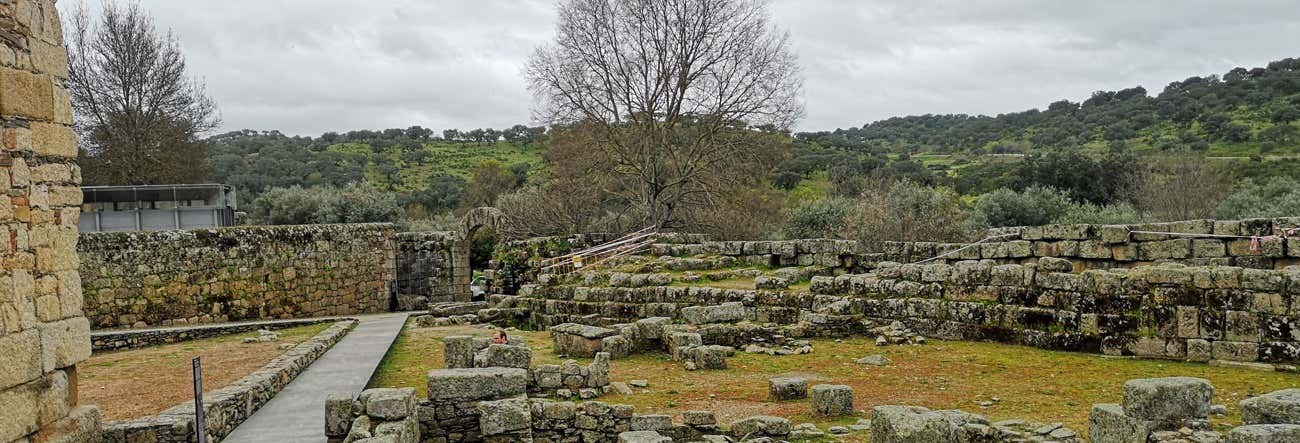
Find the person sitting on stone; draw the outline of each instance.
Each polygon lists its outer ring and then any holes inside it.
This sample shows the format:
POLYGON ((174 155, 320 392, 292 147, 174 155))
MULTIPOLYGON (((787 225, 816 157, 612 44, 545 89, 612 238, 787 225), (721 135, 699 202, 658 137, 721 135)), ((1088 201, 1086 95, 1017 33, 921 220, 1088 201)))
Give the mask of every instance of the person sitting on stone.
POLYGON ((509 340, 506 331, 502 329, 497 329, 494 333, 492 337, 492 343, 497 344, 509 344, 509 340))

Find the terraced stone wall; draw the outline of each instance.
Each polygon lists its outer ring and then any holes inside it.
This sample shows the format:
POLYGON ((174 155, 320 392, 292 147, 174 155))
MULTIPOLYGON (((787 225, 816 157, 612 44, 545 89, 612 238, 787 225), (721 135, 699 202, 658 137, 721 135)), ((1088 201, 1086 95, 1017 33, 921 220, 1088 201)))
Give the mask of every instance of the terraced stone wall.
POLYGON ((1072 272, 1076 265, 1065 259, 1043 258, 1032 264, 999 264, 991 259, 917 265, 881 263, 875 272, 813 278, 810 292, 726 289, 703 287, 591 287, 567 285, 528 285, 513 305, 538 327, 570 322, 598 325, 611 325, 657 316, 683 318, 683 308, 741 302, 745 307, 745 321, 781 325, 788 336, 866 334, 872 328, 897 319, 923 335, 944 339, 991 340, 1043 348, 1207 362, 1211 360, 1272 363, 1291 370, 1300 360, 1300 267, 1278 271, 1231 267, 1190 267, 1177 264, 1072 272))
POLYGON ((1286 218, 1234 220, 1202 220, 1130 225, 1056 225, 991 229, 982 234, 992 240, 970 247, 965 243, 914 242, 885 242, 878 247, 851 240, 807 239, 772 241, 705 241, 665 242, 652 246, 649 254, 678 256, 709 255, 731 256, 747 264, 775 267, 798 266, 821 266, 856 272, 869 271, 882 262, 913 263, 943 255, 941 262, 988 259, 1006 263, 1029 263, 1040 257, 1069 258, 1082 270, 1127 267, 1162 262, 1174 262, 1197 266, 1233 266, 1261 269, 1279 269, 1300 262, 1300 217, 1286 218))
POLYGON ((89 325, 83 313, 81 285, 77 271, 77 224, 81 202, 80 171, 75 162, 77 148, 72 129, 72 110, 67 90, 68 64, 55 0, 0 0, 0 211, 0 316, 0 442, 97 442, 100 418, 96 407, 77 405, 77 364, 90 356, 89 325))
POLYGON ((395 307, 395 298, 390 296, 395 279, 395 233, 392 224, 355 224, 347 225, 263 226, 175 231, 83 233, 77 248, 81 258, 80 275, 83 284, 86 315, 97 328, 160 326, 260 319, 281 319, 383 312, 395 307))
MULTIPOLYGON (((1300 217, 1235 220, 1202 220, 1130 225, 1055 225, 996 229, 989 232, 989 236, 1005 236, 992 241, 962 250, 946 257, 945 261, 989 259, 1011 262, 1026 262, 1041 257, 1070 258, 1080 270, 1133 266, 1161 262, 1173 262, 1196 266, 1232 266, 1260 269, 1280 269, 1300 262, 1300 217)), ((915 262, 956 250, 965 245, 918 242, 887 242, 877 256, 879 260, 904 263, 915 262)))

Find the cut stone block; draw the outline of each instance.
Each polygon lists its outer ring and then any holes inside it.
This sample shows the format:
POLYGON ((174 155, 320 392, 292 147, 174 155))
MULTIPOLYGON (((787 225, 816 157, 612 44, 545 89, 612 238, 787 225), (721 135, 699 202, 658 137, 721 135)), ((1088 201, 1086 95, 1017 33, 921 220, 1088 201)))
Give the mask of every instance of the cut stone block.
POLYGON ((428 377, 428 391, 430 400, 454 400, 461 401, 484 400, 493 400, 521 395, 526 392, 528 375, 526 370, 515 368, 461 368, 459 369, 443 369, 430 371, 428 377))
POLYGON ((474 357, 474 367, 508 367, 512 368, 529 369, 531 362, 531 351, 528 347, 503 344, 492 344, 477 352, 474 357))
POLYGON ((834 416, 849 415, 853 414, 853 393, 852 388, 846 385, 831 385, 823 384, 813 386, 811 390, 811 401, 814 412, 820 415, 829 416, 834 416))
POLYGON ((1089 436, 1091 441, 1095 443, 1145 443, 1151 431, 1149 422, 1128 417, 1124 413, 1123 407, 1118 404, 1095 404, 1092 409, 1089 418, 1089 436))
POLYGON ((567 323, 554 326, 551 329, 556 353, 573 357, 584 357, 589 358, 602 351, 602 340, 607 337, 613 336, 618 334, 617 330, 573 323, 567 323))
POLYGON ((1256 424, 1236 427, 1230 431, 1226 439, 1227 443, 1289 443, 1300 442, 1300 425, 1288 424, 1256 424))
POLYGON ((618 434, 618 443, 671 443, 673 440, 654 431, 629 431, 618 434))
POLYGON ((1278 391, 1247 399, 1240 402, 1243 422, 1248 425, 1259 424, 1293 424, 1300 425, 1300 389, 1293 388, 1278 391))
POLYGON ((697 325, 717 323, 731 323, 738 322, 744 319, 745 311, 743 304, 739 302, 728 302, 720 305, 710 306, 693 306, 682 308, 680 312, 682 317, 687 323, 697 325))
POLYGON ((477 406, 479 414, 479 424, 482 435, 488 436, 517 433, 521 431, 531 431, 531 408, 526 398, 512 398, 501 400, 479 402, 477 406))
POLYGON ((1127 381, 1123 387, 1123 409, 1126 416, 1138 419, 1165 422, 1175 422, 1187 419, 1204 419, 1208 417, 1214 390, 1210 382, 1204 379, 1188 377, 1171 377, 1167 378, 1136 379, 1127 381))
POLYGON ((772 400, 777 401, 792 400, 806 398, 808 385, 806 379, 797 377, 777 377, 769 379, 769 393, 772 400))

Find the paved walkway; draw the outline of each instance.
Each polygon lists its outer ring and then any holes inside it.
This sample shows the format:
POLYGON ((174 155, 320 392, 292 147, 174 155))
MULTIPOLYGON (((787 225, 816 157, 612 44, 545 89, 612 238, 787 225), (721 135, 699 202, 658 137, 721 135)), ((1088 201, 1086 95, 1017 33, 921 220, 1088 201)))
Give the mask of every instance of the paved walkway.
POLYGON ((349 392, 358 393, 363 390, 382 359, 400 331, 407 318, 407 312, 354 317, 361 321, 352 331, 289 384, 274 398, 238 427, 223 441, 229 443, 255 443, 324 442, 324 399, 331 392, 349 392))

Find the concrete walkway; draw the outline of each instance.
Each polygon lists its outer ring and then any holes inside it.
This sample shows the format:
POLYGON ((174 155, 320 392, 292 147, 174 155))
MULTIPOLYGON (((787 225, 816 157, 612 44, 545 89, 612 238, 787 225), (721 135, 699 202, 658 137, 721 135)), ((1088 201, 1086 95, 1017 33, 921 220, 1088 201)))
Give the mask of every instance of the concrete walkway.
POLYGON ((407 312, 364 316, 355 316, 360 322, 352 331, 289 384, 274 398, 238 427, 223 441, 230 443, 253 443, 322 442, 326 440, 324 433, 324 399, 331 392, 347 392, 358 393, 363 390, 408 317, 407 312))

